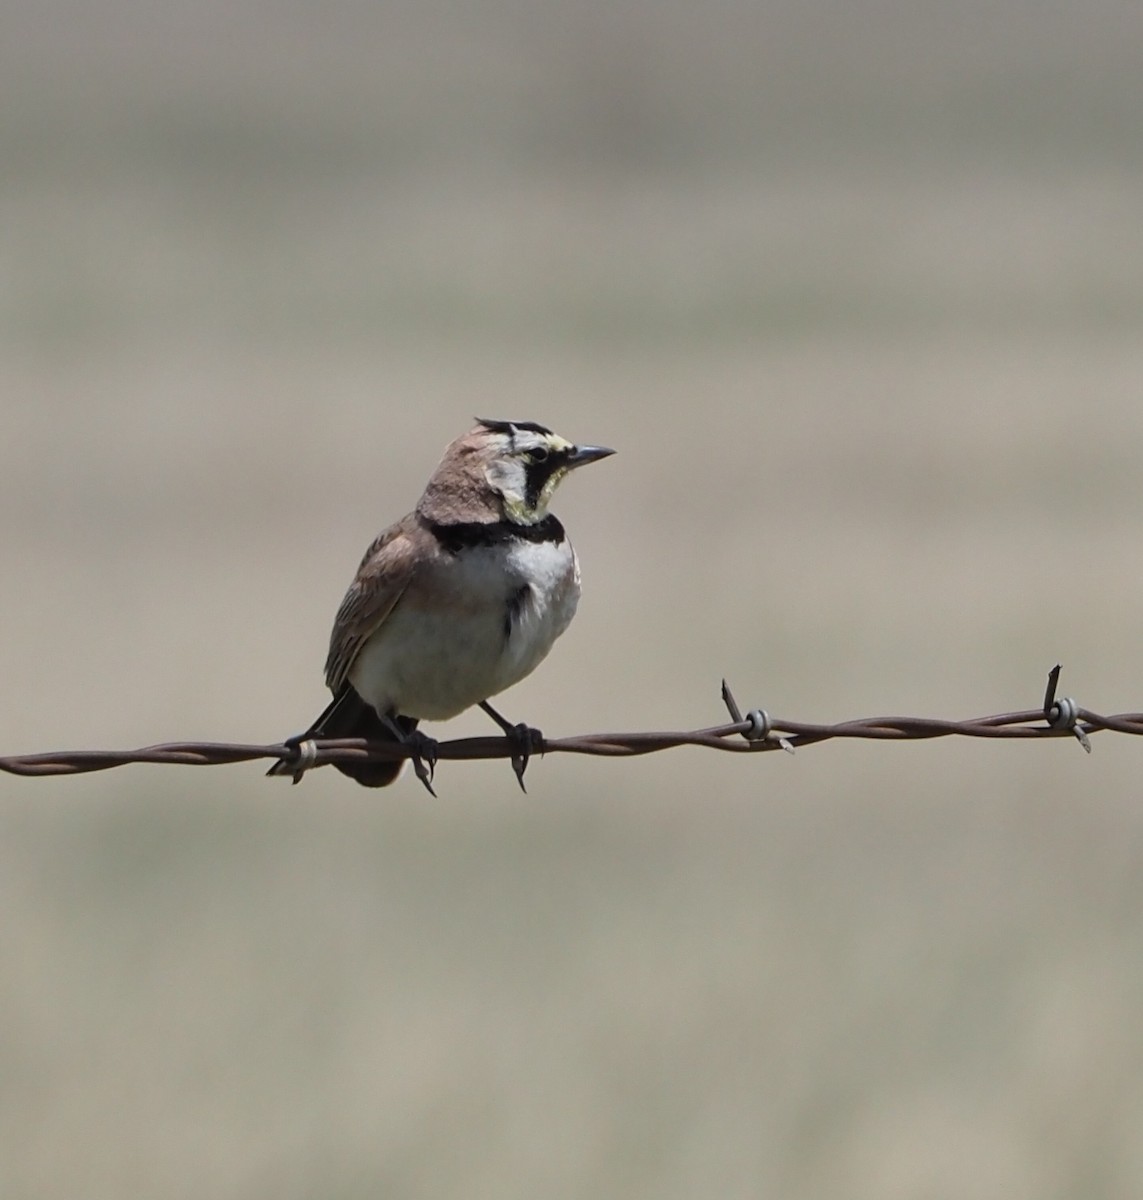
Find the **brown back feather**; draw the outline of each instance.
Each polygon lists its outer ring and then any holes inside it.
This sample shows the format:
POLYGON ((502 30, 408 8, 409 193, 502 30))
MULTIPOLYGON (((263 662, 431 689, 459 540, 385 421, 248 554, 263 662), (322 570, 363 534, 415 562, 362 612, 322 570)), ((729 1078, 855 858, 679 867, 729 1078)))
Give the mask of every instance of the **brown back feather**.
POLYGON ((410 515, 381 534, 369 548, 335 618, 326 666, 326 684, 336 693, 345 681, 359 652, 369 638, 390 614, 413 578, 417 558, 413 535, 419 524, 414 516, 410 515))

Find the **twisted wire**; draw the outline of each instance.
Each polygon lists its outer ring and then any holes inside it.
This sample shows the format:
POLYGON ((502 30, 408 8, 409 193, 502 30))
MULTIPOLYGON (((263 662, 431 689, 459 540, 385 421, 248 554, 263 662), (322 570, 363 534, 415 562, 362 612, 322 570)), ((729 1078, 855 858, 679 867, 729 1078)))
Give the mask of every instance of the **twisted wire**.
MULTIPOLYGON (((1143 736, 1143 712, 1105 716, 1082 707, 1069 697, 1055 698, 1060 669, 1058 665, 1050 672, 1042 708, 962 720, 901 716, 872 717, 829 724, 784 720, 757 708, 743 714, 724 680, 722 693, 731 721, 700 730, 600 733, 541 739, 534 743, 537 755, 564 753, 627 758, 687 746, 749 754, 783 749, 787 751, 836 739, 921 740, 948 737, 1016 739, 1075 738, 1090 753, 1090 735, 1101 731, 1143 736)), ((0 771, 22 776, 65 775, 101 771, 131 764, 223 765, 260 760, 285 760, 298 766, 300 773, 328 764, 415 758, 415 749, 390 742, 373 743, 361 738, 315 739, 304 743, 240 744, 208 742, 174 742, 132 750, 61 751, 0 757, 0 771)), ((511 735, 451 739, 437 743, 436 761, 519 759, 520 745, 511 735)))

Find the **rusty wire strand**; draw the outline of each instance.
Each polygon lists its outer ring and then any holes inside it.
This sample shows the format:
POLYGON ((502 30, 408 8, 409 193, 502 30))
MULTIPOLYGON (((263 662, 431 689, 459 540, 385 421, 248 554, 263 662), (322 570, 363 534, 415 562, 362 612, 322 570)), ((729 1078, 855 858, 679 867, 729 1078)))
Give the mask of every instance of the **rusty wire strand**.
MULTIPOLYGON (((1143 736, 1143 712, 1104 716, 1080 707, 1071 698, 1055 699, 1060 667, 1050 671, 1043 708, 958 721, 928 718, 884 716, 827 724, 780 720, 756 708, 743 716, 724 680, 722 697, 732 719, 728 723, 694 731, 605 733, 540 739, 536 754, 567 753, 625 758, 689 745, 743 754, 809 746, 833 739, 917 740, 954 736, 1004 739, 1074 737, 1090 752, 1089 734, 1106 731, 1143 736)), ((264 745, 199 742, 168 743, 129 751, 67 751, 0 757, 0 771, 23 776, 63 775, 100 771, 135 763, 198 765, 221 765, 265 759, 294 761, 304 752, 306 769, 339 762, 392 761, 414 757, 414 749, 393 743, 373 743, 357 738, 312 740, 302 751, 297 745, 284 743, 264 745)), ((519 743, 509 735, 444 740, 437 745, 436 761, 511 759, 520 753, 519 743)))

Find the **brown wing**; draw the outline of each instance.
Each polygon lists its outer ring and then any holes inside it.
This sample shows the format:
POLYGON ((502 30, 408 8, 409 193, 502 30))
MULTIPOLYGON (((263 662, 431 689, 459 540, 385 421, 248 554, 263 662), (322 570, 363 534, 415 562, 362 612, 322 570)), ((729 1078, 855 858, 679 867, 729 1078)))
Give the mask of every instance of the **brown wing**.
POLYGON ((365 643, 389 616, 412 578, 417 557, 414 539, 417 526, 414 517, 408 517, 382 533, 368 549, 337 613, 332 631, 326 667, 326 683, 335 694, 345 682, 354 662, 365 643))

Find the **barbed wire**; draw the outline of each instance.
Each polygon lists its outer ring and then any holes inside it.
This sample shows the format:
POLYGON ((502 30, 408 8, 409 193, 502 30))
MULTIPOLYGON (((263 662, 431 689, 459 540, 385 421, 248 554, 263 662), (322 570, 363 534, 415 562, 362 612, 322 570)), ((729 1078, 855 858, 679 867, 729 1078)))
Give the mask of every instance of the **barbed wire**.
POLYGON ((957 721, 918 717, 874 717, 829 724, 790 721, 770 716, 764 709, 752 709, 744 716, 724 679, 721 693, 731 722, 698 730, 588 734, 550 739, 533 730, 530 744, 522 751, 519 735, 456 738, 434 744, 426 779, 422 773, 425 742, 409 745, 356 738, 295 740, 266 745, 179 741, 126 751, 65 751, 0 757, 0 771, 22 776, 65 775, 101 771, 131 764, 224 765, 265 759, 286 761, 297 782, 306 771, 323 765, 414 760, 423 781, 431 789, 432 768, 438 761, 511 759, 520 782, 530 756, 562 753, 615 757, 644 755, 687 745, 736 753, 757 753, 781 749, 788 751, 834 739, 919 740, 954 736, 1011 739, 1075 737, 1090 754, 1090 734, 1105 731, 1143 736, 1143 712, 1104 716, 1081 707, 1070 697, 1055 698, 1061 666, 1051 669, 1042 708, 957 721))

